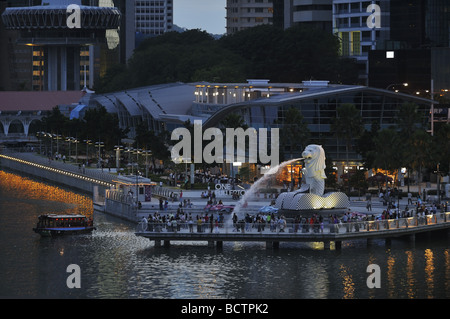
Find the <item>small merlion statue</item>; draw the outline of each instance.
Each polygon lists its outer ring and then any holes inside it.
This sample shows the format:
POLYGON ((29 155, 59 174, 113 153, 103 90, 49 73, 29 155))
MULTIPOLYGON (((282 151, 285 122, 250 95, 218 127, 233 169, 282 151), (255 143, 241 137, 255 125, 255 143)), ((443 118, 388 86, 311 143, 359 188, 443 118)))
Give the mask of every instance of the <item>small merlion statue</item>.
POLYGON ((303 172, 306 182, 309 186, 310 193, 315 194, 319 196, 323 196, 325 188, 325 179, 327 178, 324 171, 326 167, 325 162, 325 153, 321 145, 315 145, 313 144, 306 147, 302 154, 305 162, 305 167, 303 168, 303 172))

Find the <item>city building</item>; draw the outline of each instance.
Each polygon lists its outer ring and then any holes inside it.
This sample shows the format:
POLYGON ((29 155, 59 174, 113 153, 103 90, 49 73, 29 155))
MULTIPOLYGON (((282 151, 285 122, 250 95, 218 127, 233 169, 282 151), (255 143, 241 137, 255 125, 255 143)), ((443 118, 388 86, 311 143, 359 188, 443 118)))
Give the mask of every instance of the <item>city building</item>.
POLYGON ((423 48, 409 49, 387 50, 374 50, 369 53, 369 82, 373 87, 384 88, 394 84, 408 83, 408 86, 397 85, 394 89, 411 94, 415 94, 425 96, 431 96, 431 92, 436 97, 450 89, 450 48, 423 48))
MULTIPOLYGON (((32 47, 17 44, 17 40, 20 34, 18 30, 10 30, 6 29, 0 18, 0 90, 8 91, 31 90, 32 84, 31 85, 33 68, 32 63, 32 47)), ((29 0, 25 1, 0 1, 0 15, 4 12, 7 7, 12 5, 12 3, 17 6, 23 5, 24 6, 29 4, 29 0)))
POLYGON ((226 33, 230 34, 256 26, 266 24, 273 24, 273 0, 227 0, 226 9, 226 33))
POLYGON ((405 0, 393 1, 389 0, 371 1, 333 0, 333 31, 341 40, 341 56, 355 58, 361 66, 359 74, 361 82, 372 87, 384 88, 393 83, 409 82, 408 91, 413 92, 431 90, 430 83, 434 80, 436 90, 448 89, 448 79, 450 75, 448 66, 448 54, 444 48, 449 48, 450 16, 450 3, 445 1, 425 0, 405 0))
POLYGON ((59 108, 61 113, 69 117, 71 111, 78 105, 84 101, 85 93, 81 91, 44 91, 40 92, 32 91, 0 91, 0 144, 11 144, 36 142, 36 133, 42 130, 40 123, 43 117, 55 107, 59 108))
POLYGON ((284 29, 288 28, 295 25, 302 25, 306 27, 310 27, 319 29, 330 32, 332 31, 332 0, 318 0, 314 1, 308 0, 273 0, 273 24, 284 29))
POLYGON ((446 1, 424 0, 401 0, 397 1, 390 1, 390 38, 377 42, 376 50, 369 51, 369 85, 382 88, 386 87, 390 83, 401 83, 405 82, 409 84, 407 89, 409 93, 417 94, 432 93, 436 97, 443 91, 450 89, 450 31, 450 3, 446 1))
POLYGON ((137 33, 140 33, 146 36, 155 36, 163 34, 172 30, 173 26, 173 1, 171 0, 147 1, 135 0, 135 28, 137 33))
MULTIPOLYGON (((82 5, 80 0, 75 1, 57 0, 45 0, 40 6, 7 7, 2 14, 2 21, 5 29, 18 31, 16 43, 32 48, 32 89, 39 91, 44 90, 55 91, 76 90, 93 85, 94 76, 94 46, 102 43, 105 39, 109 41, 114 38, 114 32, 119 26, 121 14, 115 7, 95 7, 82 5), (68 7, 69 3, 77 7, 69 11, 68 7)), ((108 42, 108 45, 114 46, 114 43, 108 42)), ((115 31, 116 39, 119 36, 115 31)))
POLYGON ((334 0, 333 1, 333 33, 341 40, 341 55, 344 57, 353 58, 357 60, 359 67, 359 78, 361 83, 368 85, 369 63, 368 65, 369 55, 369 51, 376 49, 378 44, 390 39, 390 0, 374 1, 335 0, 334 0), (374 25, 371 16, 373 14, 372 5, 376 5, 380 8, 378 21, 380 25, 374 25))

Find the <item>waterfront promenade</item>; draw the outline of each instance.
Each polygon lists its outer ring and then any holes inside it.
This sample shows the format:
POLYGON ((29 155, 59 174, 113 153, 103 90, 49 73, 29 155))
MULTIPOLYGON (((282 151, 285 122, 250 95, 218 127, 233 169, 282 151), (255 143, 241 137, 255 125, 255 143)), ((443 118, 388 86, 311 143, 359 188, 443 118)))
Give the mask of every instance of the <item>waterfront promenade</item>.
MULTIPOLYGON (((270 246, 277 246, 281 242, 322 242, 325 248, 329 248, 332 242, 338 249, 343 241, 355 239, 366 239, 369 243, 372 239, 383 238, 388 240, 395 237, 408 237, 413 238, 418 233, 448 230, 450 226, 450 212, 438 210, 433 213, 430 205, 428 214, 416 215, 413 204, 408 207, 411 213, 408 218, 398 218, 383 220, 379 220, 381 213, 387 209, 378 198, 372 197, 372 207, 370 211, 366 207, 366 201, 360 197, 350 199, 350 205, 347 212, 353 217, 348 223, 343 223, 342 219, 337 222, 329 220, 328 215, 324 215, 322 223, 311 224, 299 219, 296 223, 293 219, 285 220, 284 226, 280 223, 250 224, 241 223, 233 224, 230 213, 223 213, 225 220, 218 225, 204 222, 199 228, 196 217, 212 214, 217 219, 218 213, 205 210, 207 199, 201 197, 203 190, 183 190, 183 200, 189 200, 190 206, 180 205, 180 200, 170 200, 169 194, 180 194, 181 189, 155 186, 152 193, 152 201, 142 202, 140 209, 132 205, 136 201, 130 200, 130 207, 133 212, 130 220, 137 223, 136 235, 154 240, 157 246, 163 241, 166 246, 172 241, 203 241, 220 246, 225 241, 260 241, 265 242, 270 246), (140 221, 145 217, 156 214, 172 216, 181 211, 186 216, 191 216, 193 220, 191 225, 188 219, 171 221, 171 224, 154 222, 144 224, 140 221), (160 196, 168 200, 168 207, 161 210, 159 204, 160 196)), ((107 189, 113 187, 116 175, 114 170, 110 171, 106 169, 84 168, 72 163, 64 163, 60 161, 52 161, 32 153, 2 153, 0 159, 8 161, 7 167, 11 167, 24 172, 30 172, 30 168, 37 171, 32 175, 38 176, 46 172, 52 172, 46 178, 70 186, 74 185, 78 186, 82 183, 89 185, 88 189, 92 189, 93 185, 101 186, 107 189), (58 178, 62 176, 63 180, 58 178)), ((248 205, 239 217, 248 214, 252 216, 258 215, 260 208, 269 204, 272 199, 254 196, 248 199, 248 205)), ((226 205, 235 206, 238 201, 231 198, 231 196, 218 193, 216 199, 226 205)), ((397 201, 402 211, 409 201, 405 198, 397 201)), ((102 203, 97 203, 97 208, 106 213, 111 213, 104 210, 102 203)), ((281 214, 276 216, 277 221, 282 219, 281 214)))
POLYGON ((136 228, 136 235, 154 240, 156 246, 160 246, 162 240, 166 246, 170 246, 170 241, 206 241, 211 245, 221 246, 224 241, 242 241, 265 242, 270 246, 277 247, 280 242, 322 242, 325 249, 330 248, 330 243, 334 242, 336 248, 340 248, 342 241, 363 239, 368 241, 368 245, 372 239, 384 239, 388 240, 399 237, 405 237, 412 241, 416 240, 414 235, 426 232, 445 231, 450 230, 450 212, 395 219, 377 220, 372 220, 368 218, 356 218, 348 222, 326 220, 312 224, 304 219, 297 222, 286 222, 282 217, 267 223, 255 223, 239 222, 234 224, 227 221, 221 224, 204 222, 199 223, 195 220, 189 221, 168 221, 163 223, 151 221, 140 221, 136 228))

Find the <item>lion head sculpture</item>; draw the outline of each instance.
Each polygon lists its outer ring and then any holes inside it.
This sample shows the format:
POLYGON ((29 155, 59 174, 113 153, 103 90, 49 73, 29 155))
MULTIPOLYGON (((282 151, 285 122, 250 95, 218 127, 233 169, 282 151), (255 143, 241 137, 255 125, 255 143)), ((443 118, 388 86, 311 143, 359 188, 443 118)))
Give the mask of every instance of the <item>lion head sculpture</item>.
POLYGON ((303 173, 311 193, 321 196, 324 194, 326 176, 324 171, 326 167, 325 162, 325 153, 321 145, 315 145, 313 144, 306 147, 302 154, 305 162, 305 168, 303 169, 303 173))

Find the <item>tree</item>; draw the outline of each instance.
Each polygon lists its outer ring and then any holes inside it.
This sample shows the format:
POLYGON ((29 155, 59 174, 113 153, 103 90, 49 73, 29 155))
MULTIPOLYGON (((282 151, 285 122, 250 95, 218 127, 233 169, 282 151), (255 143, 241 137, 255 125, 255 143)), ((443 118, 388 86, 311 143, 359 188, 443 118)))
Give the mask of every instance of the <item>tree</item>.
POLYGON ((418 172, 419 192, 421 194, 421 190, 422 174, 422 169, 425 167, 430 167, 432 163, 433 152, 432 137, 429 133, 423 130, 417 130, 413 133, 412 140, 412 146, 411 146, 415 153, 412 163, 412 168, 418 172))
POLYGON ((60 112, 59 107, 55 106, 47 115, 43 117, 41 121, 42 127, 43 130, 49 133, 61 134, 65 134, 68 133, 67 130, 69 119, 60 112))
POLYGON ((345 103, 338 107, 336 111, 337 113, 336 117, 332 119, 331 127, 331 131, 334 132, 337 138, 344 140, 346 148, 346 159, 347 167, 349 167, 349 152, 352 146, 352 140, 360 137, 363 131, 363 126, 360 111, 356 108, 354 104, 349 104, 345 103))
POLYGON ((339 39, 329 32, 296 26, 285 30, 271 25, 262 25, 222 37, 216 40, 204 31, 198 30, 189 30, 182 33, 171 32, 144 40, 136 49, 126 65, 121 64, 115 65, 105 72, 97 83, 95 90, 100 93, 156 84, 174 82, 192 82, 199 81, 222 82, 241 82, 251 78, 265 78, 275 82, 297 82, 304 80, 325 78, 336 83, 354 84, 358 82, 356 61, 351 59, 342 59, 339 54, 339 39))
POLYGON ((450 174, 450 123, 441 123, 440 125, 436 125, 435 129, 435 133, 433 137, 433 144, 434 146, 432 151, 435 156, 436 160, 436 164, 439 163, 440 165, 440 171, 445 174, 450 174))
POLYGON ((117 114, 108 113, 105 107, 101 106, 102 107, 91 108, 87 110, 82 121, 82 130, 80 137, 86 139, 90 139, 94 142, 103 142, 106 149, 112 149, 121 139, 126 137, 127 130, 120 129, 117 114))
POLYGON ((398 150, 400 136, 397 130, 393 128, 388 128, 380 131, 374 140, 374 146, 372 155, 374 159, 373 164, 375 168, 380 168, 386 170, 396 170, 400 168, 401 164, 401 154, 398 150))
POLYGON ((374 141, 378 134, 380 127, 378 122, 373 122, 369 131, 365 129, 361 136, 357 142, 357 147, 358 153, 362 155, 363 162, 365 167, 369 168, 373 167, 374 159, 374 154, 373 150, 374 146, 374 141))
POLYGON ((151 151, 151 158, 154 168, 156 165, 156 159, 162 160, 164 163, 170 159, 170 153, 168 148, 169 140, 169 134, 166 133, 166 131, 156 135, 153 130, 149 130, 147 124, 141 123, 136 127, 135 147, 145 149, 143 150, 151 151))
MULTIPOLYGON (((283 126, 280 132, 280 146, 283 151, 289 149, 290 159, 294 159, 294 154, 297 153, 301 154, 304 149, 309 143, 310 136, 310 132, 306 123, 304 122, 304 118, 300 111, 297 108, 291 107, 285 113, 283 126)), ((283 160, 284 162, 284 151, 280 154, 283 160)))

